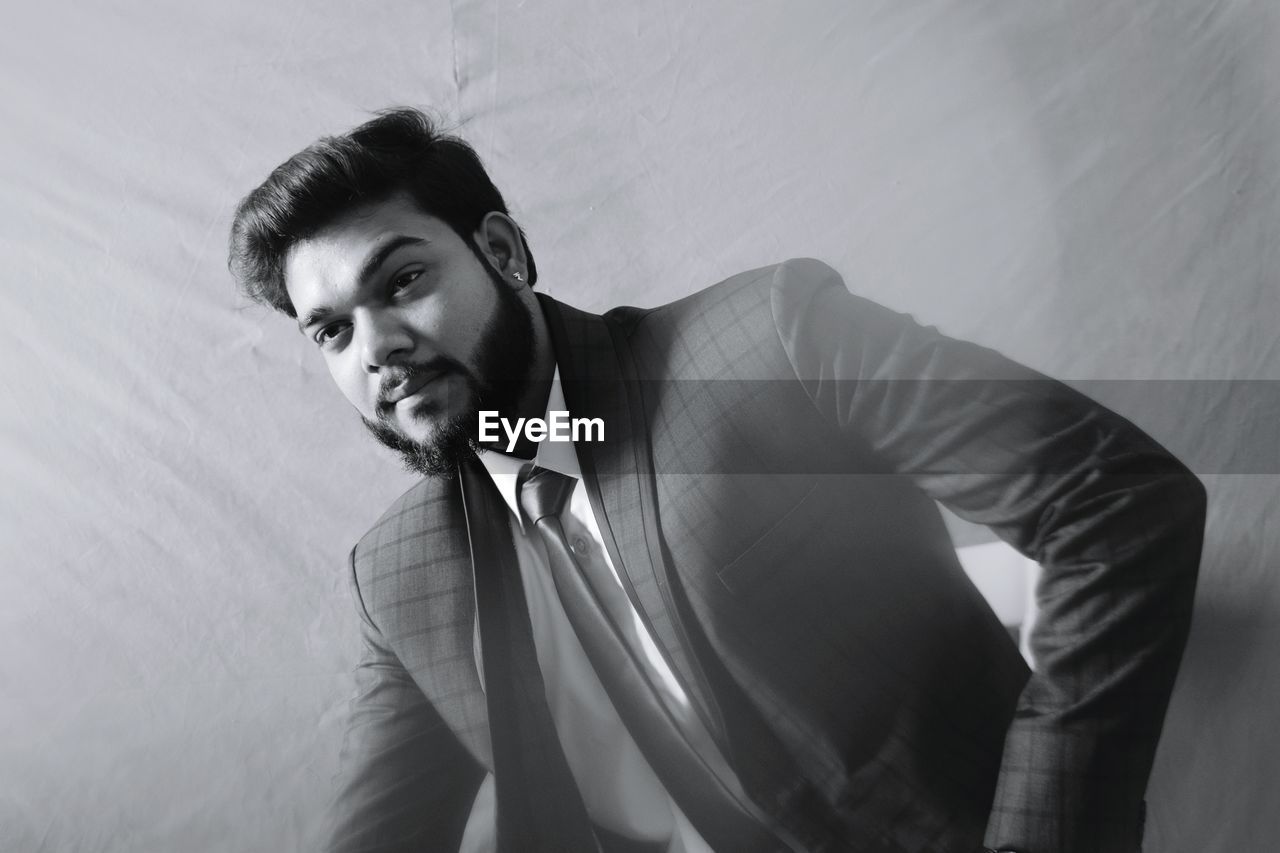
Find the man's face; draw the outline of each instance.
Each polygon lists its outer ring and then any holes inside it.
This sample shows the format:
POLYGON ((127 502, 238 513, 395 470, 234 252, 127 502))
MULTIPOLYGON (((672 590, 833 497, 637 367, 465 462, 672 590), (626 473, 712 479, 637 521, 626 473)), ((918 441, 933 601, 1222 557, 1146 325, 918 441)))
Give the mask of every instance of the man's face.
MULTIPOLYGON (((285 264, 285 282, 303 332, 319 347, 335 382, 378 440, 399 452, 408 467, 428 475, 449 475, 459 454, 475 444, 477 409, 510 410, 528 375, 534 348, 529 310, 514 288, 443 221, 420 211, 409 197, 401 195, 382 203, 353 210, 290 250, 285 264)), ((501 264, 504 247, 484 245, 501 264)))

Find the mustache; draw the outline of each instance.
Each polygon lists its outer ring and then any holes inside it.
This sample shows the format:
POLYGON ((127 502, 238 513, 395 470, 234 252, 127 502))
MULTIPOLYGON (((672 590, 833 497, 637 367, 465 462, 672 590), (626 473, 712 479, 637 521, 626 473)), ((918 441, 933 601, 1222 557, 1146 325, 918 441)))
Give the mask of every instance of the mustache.
POLYGON ((426 375, 439 378, 453 372, 467 376, 465 368, 453 359, 443 356, 438 356, 423 362, 395 364, 385 368, 380 380, 375 409, 381 418, 388 418, 396 403, 393 398, 398 389, 426 375))

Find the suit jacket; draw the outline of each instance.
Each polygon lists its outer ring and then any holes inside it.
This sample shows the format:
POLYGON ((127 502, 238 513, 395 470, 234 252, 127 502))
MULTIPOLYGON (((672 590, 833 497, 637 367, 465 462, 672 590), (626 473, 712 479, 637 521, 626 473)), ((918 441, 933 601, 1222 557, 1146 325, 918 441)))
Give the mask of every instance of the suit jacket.
MULTIPOLYGON (((1203 530, 1205 491, 1184 466, 1127 421, 1053 380, 849 293, 836 273, 816 260, 795 260, 738 275, 691 296, 655 309, 619 308, 597 317, 541 296, 571 412, 605 421, 605 441, 577 447, 607 546, 655 635, 759 809, 810 850, 971 852, 983 844, 1037 853, 1136 851, 1140 845, 1144 788, 1188 627, 1203 530), (1032 674, 962 570, 934 501, 984 525, 1043 566, 1032 674)), ((491 762, 485 702, 475 664, 472 542, 506 519, 466 518, 463 493, 477 463, 471 459, 458 479, 424 479, 393 504, 351 553, 351 574, 364 640, 334 816, 333 851, 455 850, 476 791, 491 762)))

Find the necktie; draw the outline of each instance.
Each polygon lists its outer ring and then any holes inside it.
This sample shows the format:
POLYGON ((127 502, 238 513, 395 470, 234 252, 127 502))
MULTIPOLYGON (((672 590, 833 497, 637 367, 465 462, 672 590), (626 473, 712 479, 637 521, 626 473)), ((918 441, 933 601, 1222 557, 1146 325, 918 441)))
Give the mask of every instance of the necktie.
POLYGON ((579 564, 566 541, 560 516, 578 482, 572 477, 531 465, 522 471, 517 485, 523 522, 538 532, 546 548, 550 567, 560 601, 592 664, 622 720, 670 794, 714 849, 742 853, 783 849, 778 840, 745 811, 752 810, 739 791, 731 790, 692 745, 698 739, 685 730, 688 720, 662 700, 649 681, 634 649, 628 645, 619 627, 629 615, 626 594, 611 578, 594 577, 579 564))
MULTIPOLYGON (((476 590, 493 756, 497 809, 497 846, 500 853, 596 853, 599 849, 588 815, 560 745, 549 708, 539 666, 519 567, 509 549, 496 548, 488 557, 477 561, 476 590)), ((488 510, 501 519, 507 511, 489 480, 488 510)))

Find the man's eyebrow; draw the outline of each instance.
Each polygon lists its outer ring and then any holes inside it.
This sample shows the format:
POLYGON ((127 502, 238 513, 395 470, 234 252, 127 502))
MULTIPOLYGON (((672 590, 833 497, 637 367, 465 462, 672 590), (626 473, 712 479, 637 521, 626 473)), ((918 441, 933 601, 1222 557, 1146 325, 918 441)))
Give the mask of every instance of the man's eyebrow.
MULTIPOLYGON (((404 235, 396 235, 386 239, 373 250, 362 265, 357 276, 357 286, 361 288, 365 287, 369 278, 379 269, 394 252, 405 246, 426 243, 425 239, 404 235)), ((321 305, 313 308, 297 319, 299 330, 305 333, 305 329, 334 311, 328 305, 321 305)))

